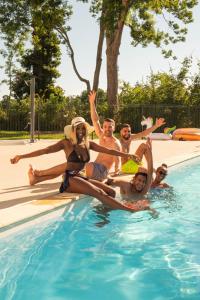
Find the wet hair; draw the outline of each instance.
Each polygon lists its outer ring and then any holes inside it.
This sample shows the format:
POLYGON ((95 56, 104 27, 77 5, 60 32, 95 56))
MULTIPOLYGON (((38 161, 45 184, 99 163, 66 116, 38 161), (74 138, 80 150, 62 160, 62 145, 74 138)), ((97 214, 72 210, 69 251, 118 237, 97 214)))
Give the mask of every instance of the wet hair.
POLYGON ((136 178, 140 175, 146 178, 147 181, 147 173, 143 172, 138 172, 134 174, 136 175, 134 177, 136 178))
POLYGON ((168 168, 167 164, 163 163, 163 164, 159 166, 156 170, 156 172, 163 168, 166 169, 168 168))
POLYGON ((164 162, 161 166, 165 168, 169 168, 168 167, 164 162))
POLYGON ((115 121, 114 120, 110 118, 106 118, 105 120, 104 118, 104 122, 109 122, 114 124, 115 126, 115 121))

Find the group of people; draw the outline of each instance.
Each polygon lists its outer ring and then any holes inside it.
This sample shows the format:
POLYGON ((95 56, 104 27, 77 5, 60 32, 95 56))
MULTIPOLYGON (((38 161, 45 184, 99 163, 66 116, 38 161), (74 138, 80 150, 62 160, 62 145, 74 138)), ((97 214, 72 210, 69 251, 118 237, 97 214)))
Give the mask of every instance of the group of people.
POLYGON ((150 202, 144 197, 150 188, 158 187, 163 188, 169 187, 166 183, 161 183, 167 174, 167 165, 163 164, 155 171, 156 176, 153 181, 153 165, 151 141, 147 139, 146 143, 141 143, 134 154, 130 154, 130 146, 132 141, 147 136, 165 123, 165 119, 161 118, 157 119, 155 125, 148 129, 136 134, 131 134, 131 128, 129 124, 123 124, 120 131, 120 136, 119 140, 114 136, 115 124, 114 120, 109 118, 105 119, 102 126, 101 126, 95 104, 96 92, 91 91, 88 96, 93 127, 88 124, 83 117, 77 117, 72 120, 71 125, 67 125, 64 130, 65 138, 50 146, 27 154, 17 155, 11 159, 11 163, 15 164, 21 159, 34 157, 64 150, 66 157, 66 162, 46 170, 33 170, 31 164, 28 172, 30 185, 33 185, 46 180, 52 179, 64 174, 62 183, 60 187, 60 192, 79 193, 95 197, 105 205, 113 209, 119 209, 131 211, 136 211, 150 209, 150 202), (120 174, 120 156, 122 166, 132 159, 138 166, 136 173, 130 181, 119 179, 114 177, 120 174), (124 199, 122 202, 115 199, 116 192, 112 186, 119 186, 122 195, 124 199), (89 140, 89 134, 94 130, 99 140, 99 144, 89 140), (94 162, 90 162, 90 155, 89 150, 99 152, 94 162), (144 157, 146 160, 147 168, 140 167, 140 163, 144 157), (108 177, 109 172, 114 165, 114 171, 112 177, 108 177))

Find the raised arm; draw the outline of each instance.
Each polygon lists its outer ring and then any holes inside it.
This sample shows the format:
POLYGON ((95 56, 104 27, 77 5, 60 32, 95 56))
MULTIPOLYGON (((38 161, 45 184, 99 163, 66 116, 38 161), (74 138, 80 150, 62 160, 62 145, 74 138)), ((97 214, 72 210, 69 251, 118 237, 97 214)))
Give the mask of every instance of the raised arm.
POLYGON ((91 141, 90 142, 90 149, 94 151, 108 154, 116 156, 124 157, 129 159, 133 159, 134 161, 138 163, 140 161, 138 157, 135 155, 134 155, 127 153, 112 149, 107 148, 97 144, 95 142, 91 141))
POLYGON ((143 137, 147 136, 158 128, 165 124, 166 123, 164 118, 160 118, 156 119, 156 121, 155 125, 152 126, 152 127, 141 132, 136 134, 131 134, 131 140, 139 139, 143 137))
POLYGON ((64 148, 63 141, 62 139, 61 141, 57 142, 57 143, 45 148, 38 150, 25 154, 20 155, 16 155, 14 158, 10 159, 12 165, 16 163, 20 160, 26 158, 34 157, 46 154, 57 152, 63 149, 64 148))
MULTIPOLYGON (((113 172, 112 176, 116 176, 119 175, 120 170, 120 166, 121 160, 119 156, 115 156, 114 161, 114 174, 113 172)), ((121 151, 122 151, 122 148, 120 142, 117 140, 115 145, 116 149, 116 150, 121 151)))
POLYGON ((91 91, 88 96, 90 105, 90 110, 92 122, 95 130, 96 135, 100 138, 103 133, 103 130, 100 124, 99 119, 98 112, 97 114, 95 103, 96 96, 96 92, 95 91, 91 91))
POLYGON ((148 145, 145 155, 147 162, 147 181, 143 191, 142 194, 146 194, 148 191, 151 185, 152 181, 153 168, 153 164, 152 149, 150 139, 148 139, 147 144, 148 145))

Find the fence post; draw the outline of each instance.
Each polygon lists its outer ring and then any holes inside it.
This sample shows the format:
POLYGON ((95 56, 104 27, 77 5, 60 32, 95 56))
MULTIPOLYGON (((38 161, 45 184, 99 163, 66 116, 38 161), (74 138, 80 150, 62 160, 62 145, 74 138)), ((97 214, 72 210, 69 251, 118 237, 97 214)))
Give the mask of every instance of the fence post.
POLYGON ((30 81, 30 102, 31 100, 30 109, 30 113, 31 111, 30 116, 30 143, 33 143, 34 142, 35 126, 35 77, 32 77, 30 81))

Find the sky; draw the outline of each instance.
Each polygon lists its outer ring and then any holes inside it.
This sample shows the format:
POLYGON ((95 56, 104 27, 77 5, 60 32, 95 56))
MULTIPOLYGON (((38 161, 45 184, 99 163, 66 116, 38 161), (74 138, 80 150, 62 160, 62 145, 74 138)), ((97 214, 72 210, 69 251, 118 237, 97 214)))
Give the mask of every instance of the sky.
MULTIPOLYGON (((193 11, 194 22, 188 25, 188 33, 186 38, 186 42, 176 44, 173 48, 178 59, 174 61, 171 59, 165 59, 162 55, 160 49, 152 45, 145 48, 140 46, 134 47, 132 46, 128 28, 125 28, 122 39, 118 64, 119 70, 119 80, 129 82, 132 86, 138 81, 145 81, 152 70, 155 73, 159 71, 168 72, 171 67, 176 74, 181 66, 181 62, 184 58, 192 55, 193 59, 193 65, 191 71, 194 73, 196 69, 197 62, 200 58, 199 30, 200 26, 200 4, 198 4, 193 11)), ((69 23, 72 29, 69 34, 70 40, 73 47, 77 66, 80 74, 87 79, 89 79, 92 85, 96 56, 96 52, 98 37, 98 27, 95 19, 88 13, 88 6, 89 5, 74 1, 70 1, 74 3, 74 13, 69 23)), ((64 90, 66 95, 77 95, 87 88, 85 84, 79 81, 73 70, 71 62, 64 45, 62 45, 62 56, 61 63, 59 67, 59 71, 61 75, 57 80, 57 84, 61 86, 64 90)), ((102 68, 101 71, 99 88, 106 90, 106 65, 105 48, 104 48, 102 68)), ((4 85, 0 85, 0 97, 7 93, 9 89, 4 85)), ((0 69, 0 81, 6 77, 2 69, 0 69)), ((0 65, 3 65, 3 61, 0 57, 0 65)), ((0 39, 0 48, 3 44, 0 39)), ((161 21, 161 26, 163 25, 161 21)))

